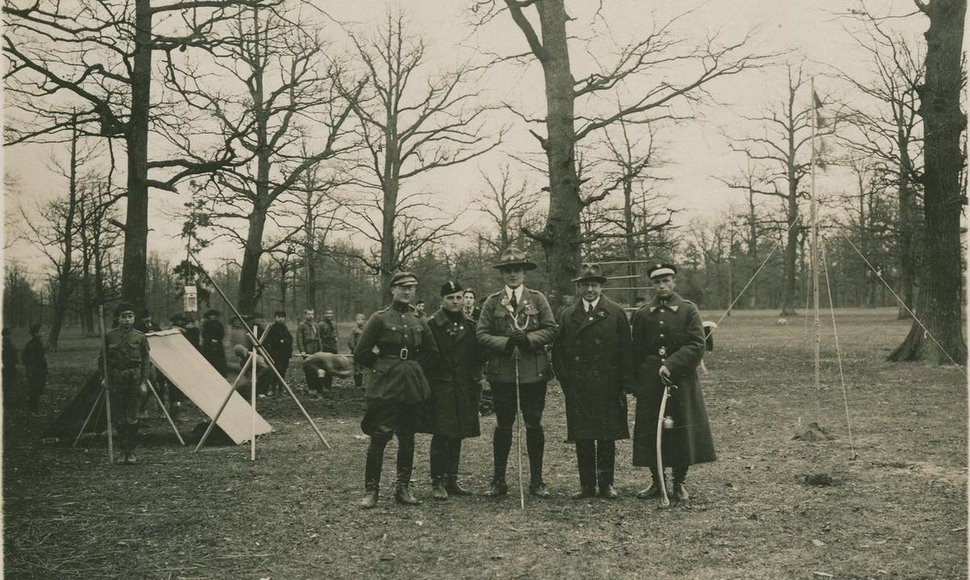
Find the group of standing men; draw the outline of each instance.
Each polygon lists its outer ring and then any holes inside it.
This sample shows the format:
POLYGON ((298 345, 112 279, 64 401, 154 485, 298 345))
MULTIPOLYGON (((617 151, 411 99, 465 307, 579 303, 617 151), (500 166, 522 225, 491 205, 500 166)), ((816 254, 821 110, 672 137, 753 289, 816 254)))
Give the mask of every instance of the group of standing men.
POLYGON ((580 299, 562 312, 557 322, 545 295, 524 285, 526 272, 537 267, 519 249, 509 247, 494 266, 501 273, 505 288, 487 297, 476 320, 465 304, 466 291, 450 280, 441 287, 441 308, 426 320, 412 306, 418 281, 414 273, 400 272, 390 280, 391 305, 370 316, 354 349, 355 363, 369 370, 365 414, 360 427, 370 438, 365 467, 365 494, 360 507, 371 508, 377 505, 385 446, 393 436, 398 438, 396 501, 403 504, 420 504, 410 488, 416 432, 432 432, 431 455, 432 494, 436 500, 469 493, 458 482, 461 440, 480 435, 478 411, 483 366, 492 391, 496 420, 493 436, 493 473, 487 497, 508 495, 506 475, 516 417, 521 407, 529 465, 529 493, 541 499, 552 496, 543 480, 544 435, 542 420, 548 383, 554 370, 565 396, 568 439, 575 443, 580 484, 576 499, 599 495, 610 500, 619 496, 614 486, 615 441, 629 438, 626 394, 637 397, 633 465, 650 467, 654 482, 636 495, 643 499, 659 496, 661 492, 656 447, 660 403, 666 386, 675 385, 667 406, 661 463, 672 468, 674 499, 684 501, 690 498, 685 485, 688 466, 716 459, 697 371, 706 345, 698 308, 674 292, 676 268, 659 263, 648 271, 657 293, 628 319, 623 308, 602 294, 607 279, 596 265, 585 264, 575 281, 580 299))

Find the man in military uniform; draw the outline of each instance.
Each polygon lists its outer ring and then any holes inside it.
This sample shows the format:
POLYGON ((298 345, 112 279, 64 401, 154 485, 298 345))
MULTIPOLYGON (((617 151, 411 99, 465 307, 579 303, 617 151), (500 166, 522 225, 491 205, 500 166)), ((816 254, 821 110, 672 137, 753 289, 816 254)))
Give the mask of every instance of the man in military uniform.
POLYGON ((469 495, 458 482, 458 476, 462 439, 480 436, 479 407, 481 394, 482 362, 481 352, 475 334, 476 322, 463 311, 462 286, 449 280, 440 288, 441 306, 427 321, 438 348, 439 355, 428 376, 432 391, 431 412, 433 431, 430 453, 433 498, 446 501, 450 496, 469 495))
MULTIPOLYGON (((323 319, 319 325, 319 332, 322 352, 338 354, 338 332, 336 323, 334 319, 334 311, 331 309, 325 309, 323 319)), ((332 386, 334 377, 328 374, 323 379, 323 390, 329 390, 332 386)))
POLYGON ((662 437, 662 464, 672 469, 673 483, 673 499, 684 502, 690 498, 685 485, 689 465, 714 461, 716 457, 697 369, 705 349, 705 339, 700 315, 696 306, 674 292, 676 268, 669 264, 656 264, 647 271, 656 291, 654 298, 635 313, 632 320, 634 359, 637 369, 637 404, 633 446, 633 465, 650 467, 653 478, 653 484, 636 495, 643 500, 661 495, 659 474, 657 468, 656 443, 659 409, 663 395, 665 381, 672 385, 665 413, 673 422, 665 421, 662 437))
POLYGON ((491 497, 507 495, 506 469, 513 438, 512 431, 517 411, 517 405, 521 405, 530 467, 530 494, 544 499, 550 496, 543 481, 544 432, 541 423, 545 402, 546 390, 551 371, 545 348, 555 338, 556 326, 550 305, 543 293, 524 287, 525 272, 537 268, 518 248, 507 248, 493 266, 501 272, 506 287, 486 298, 476 329, 478 339, 487 356, 487 378, 491 386, 497 422, 493 439, 494 471, 491 487, 485 494, 491 497))
POLYGON ((579 277, 575 279, 581 299, 564 310, 553 349, 553 365, 565 397, 568 440, 575 442, 580 484, 580 489, 572 498, 581 499, 594 496, 598 483, 600 495, 607 499, 616 499, 618 494, 614 487, 615 441, 629 438, 626 393, 633 384, 633 354, 629 322, 623 308, 602 294, 603 285, 608 281, 597 264, 583 264, 579 277))
POLYGON ((120 462, 131 464, 137 461, 134 452, 137 437, 139 413, 142 401, 147 393, 147 382, 150 365, 148 341, 144 334, 133 328, 135 320, 135 311, 130 304, 122 302, 114 309, 118 325, 105 335, 105 352, 107 356, 107 380, 112 404, 113 420, 119 436, 119 444, 122 456, 120 462))
POLYGON ((412 304, 418 282, 416 276, 409 272, 399 272, 392 277, 390 284, 392 299, 391 305, 374 313, 366 323, 354 352, 354 361, 371 371, 365 392, 365 414, 361 423, 361 430, 370 437, 365 466, 365 495, 359 505, 367 510, 377 505, 385 446, 395 435, 398 441, 396 502, 412 506, 420 503, 409 489, 413 466, 415 434, 419 432, 430 432, 426 404, 432 392, 424 371, 437 359, 437 348, 426 322, 416 316, 412 304))
MULTIPOLYGON (((315 311, 312 309, 306 309, 304 313, 304 318, 297 328, 296 339, 297 350, 304 360, 307 356, 321 351, 320 329, 315 320, 315 311)), ((321 381, 318 376, 305 373, 306 384, 308 390, 314 393, 318 396, 321 394, 321 381)))

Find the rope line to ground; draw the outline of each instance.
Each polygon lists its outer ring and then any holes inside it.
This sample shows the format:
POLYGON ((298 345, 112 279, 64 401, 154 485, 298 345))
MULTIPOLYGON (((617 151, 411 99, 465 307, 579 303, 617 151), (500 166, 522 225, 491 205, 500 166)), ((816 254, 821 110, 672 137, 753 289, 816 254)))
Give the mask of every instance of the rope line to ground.
POLYGON ((843 400, 850 450, 852 453, 852 459, 856 459, 858 455, 855 449, 853 439, 851 422, 842 359, 834 310, 834 306, 827 263, 827 256, 824 241, 819 239, 819 245, 826 285, 830 313, 832 321, 832 326, 843 400))

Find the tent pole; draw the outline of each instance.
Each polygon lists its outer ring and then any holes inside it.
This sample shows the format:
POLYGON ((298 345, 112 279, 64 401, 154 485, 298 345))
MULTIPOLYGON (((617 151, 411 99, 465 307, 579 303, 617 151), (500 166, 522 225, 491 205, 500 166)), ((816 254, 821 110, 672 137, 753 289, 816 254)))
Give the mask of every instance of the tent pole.
MULTIPOLYGON (((258 364, 257 354, 257 350, 254 345, 251 355, 252 362, 251 365, 251 451, 251 461, 255 461, 256 457, 256 424, 257 384, 257 368, 258 364)), ((257 336, 254 331, 254 336, 257 336)))
POLYGON ((104 395, 104 389, 99 390, 98 396, 93 404, 78 433, 72 445, 72 448, 76 446, 79 440, 83 434, 91 418, 94 414, 101 400, 104 395))
POLYGON ((113 445, 113 428, 111 415, 109 384, 107 356, 107 349, 106 334, 104 322, 104 310, 103 305, 99 305, 99 326, 101 338, 102 348, 103 393, 105 398, 106 422, 109 464, 114 464, 113 445))
POLYGON ((235 391, 240 380, 245 374, 246 370, 251 362, 251 359, 247 358, 245 363, 241 369, 238 375, 232 384, 227 394, 215 415, 214 415, 207 428, 194 450, 194 452, 198 452, 202 445, 204 444, 235 391))
POLYGON ((165 416, 180 442, 184 446, 186 444, 179 432, 179 431, 167 410, 157 391, 150 380, 146 380, 146 383, 165 416))

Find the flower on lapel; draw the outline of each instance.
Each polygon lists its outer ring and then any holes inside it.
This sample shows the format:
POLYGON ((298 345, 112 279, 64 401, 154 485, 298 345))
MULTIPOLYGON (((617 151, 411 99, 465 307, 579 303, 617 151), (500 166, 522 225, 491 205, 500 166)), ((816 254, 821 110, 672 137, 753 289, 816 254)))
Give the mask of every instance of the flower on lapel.
POLYGON ((508 297, 509 296, 503 296, 500 303, 503 308, 510 314, 514 315, 514 310, 508 297))
POLYGON ((598 312, 597 315, 599 318, 605 318, 607 314, 606 312, 601 310, 601 311, 598 312))
POLYGON ((523 302, 524 309, 524 313, 528 316, 534 316, 539 314, 539 310, 535 305, 528 301, 523 302))

